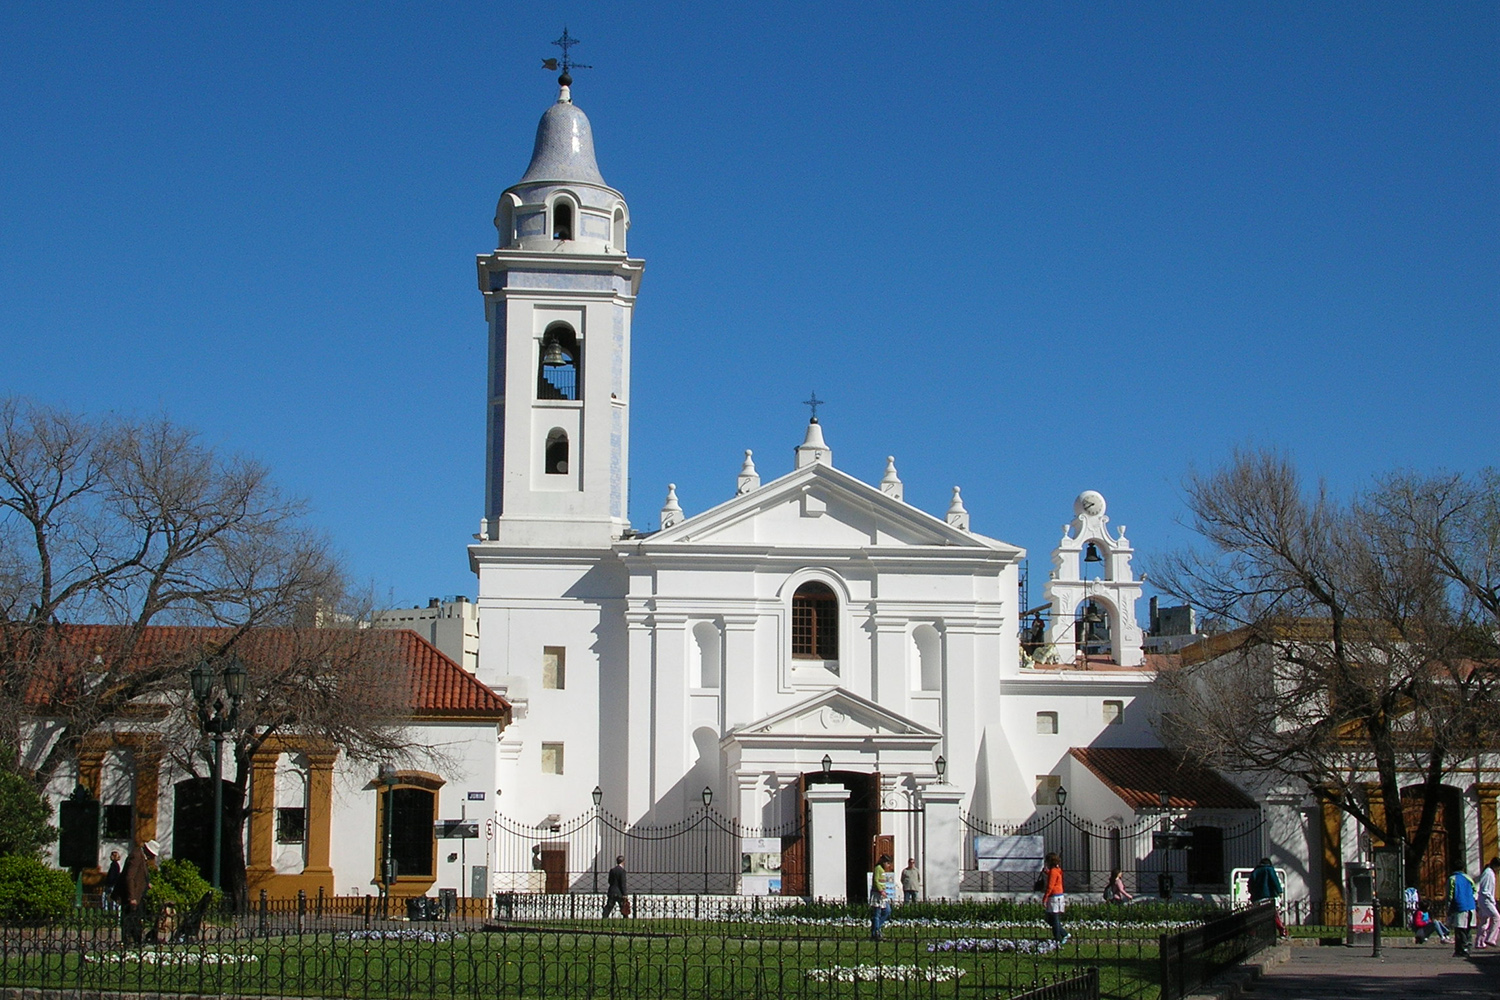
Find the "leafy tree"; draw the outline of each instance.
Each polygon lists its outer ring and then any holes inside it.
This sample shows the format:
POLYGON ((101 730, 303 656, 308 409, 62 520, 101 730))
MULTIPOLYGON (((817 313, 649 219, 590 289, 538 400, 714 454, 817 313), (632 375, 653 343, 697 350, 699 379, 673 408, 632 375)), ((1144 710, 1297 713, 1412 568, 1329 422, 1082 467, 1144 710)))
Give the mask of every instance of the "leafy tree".
POLYGON ((1348 813, 1379 839, 1407 846, 1408 877, 1414 885, 1434 827, 1440 787, 1464 761, 1493 754, 1500 743, 1500 648, 1496 642, 1500 619, 1500 512, 1497 474, 1390 476, 1344 502, 1323 486, 1308 490, 1285 456, 1261 452, 1238 454, 1222 469, 1188 478, 1186 492, 1190 521, 1207 543, 1206 549, 1176 553, 1152 567, 1152 582, 1202 610, 1230 631, 1209 641, 1210 658, 1158 674, 1163 738, 1206 764, 1280 783, 1301 783, 1348 813), (1424 805, 1415 825, 1410 827, 1401 804, 1402 781, 1420 786, 1424 805), (1374 780, 1386 808, 1374 810, 1365 783, 1374 780))
POLYGON ((16 855, 34 857, 58 836, 56 829, 49 824, 52 809, 39 793, 35 785, 22 776, 8 770, 0 770, 0 856, 16 855))

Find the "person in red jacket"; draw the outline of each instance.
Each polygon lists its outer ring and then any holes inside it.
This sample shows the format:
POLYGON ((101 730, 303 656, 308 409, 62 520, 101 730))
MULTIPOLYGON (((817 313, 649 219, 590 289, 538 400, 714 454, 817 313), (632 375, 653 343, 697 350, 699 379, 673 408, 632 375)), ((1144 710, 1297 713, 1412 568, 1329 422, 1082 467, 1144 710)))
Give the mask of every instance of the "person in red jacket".
POLYGON ((1065 910, 1065 899, 1063 885, 1063 872, 1059 855, 1050 852, 1044 859, 1043 880, 1044 886, 1042 899, 1046 918, 1052 930, 1054 940, 1060 945, 1069 942, 1071 935, 1063 928, 1062 915, 1065 910))

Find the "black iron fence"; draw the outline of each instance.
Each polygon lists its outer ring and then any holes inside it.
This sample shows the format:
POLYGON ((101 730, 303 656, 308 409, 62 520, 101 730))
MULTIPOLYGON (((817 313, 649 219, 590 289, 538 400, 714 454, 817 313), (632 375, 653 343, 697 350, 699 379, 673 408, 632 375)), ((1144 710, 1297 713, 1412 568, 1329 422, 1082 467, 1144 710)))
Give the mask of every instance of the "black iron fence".
POLYGON ((794 822, 774 827, 748 827, 713 808, 705 806, 683 820, 664 824, 629 824, 604 810, 593 810, 567 820, 535 826, 498 816, 494 826, 495 888, 502 893, 603 892, 616 857, 625 856, 629 892, 647 894, 732 894, 740 892, 745 854, 775 855, 767 870, 756 869, 777 894, 805 894, 801 823, 794 822), (775 841, 775 851, 745 851, 747 841, 757 847, 775 841))
POLYGON ((986 838, 1040 837, 1042 853, 1057 853, 1061 859, 1067 893, 1099 899, 1114 870, 1122 871, 1127 891, 1136 896, 1158 896, 1184 892, 1223 893, 1229 890, 1230 873, 1236 868, 1253 868, 1264 853, 1264 820, 1259 811, 1233 810, 1144 817, 1127 826, 1092 822, 1061 807, 1042 806, 1030 819, 1018 824, 997 824, 965 814, 964 868, 960 884, 963 892, 1023 893, 1031 891, 1039 864, 1005 864, 996 871, 996 861, 981 854, 986 838))
POLYGON ((1037 906, 989 911, 921 904, 898 909, 879 941, 871 940, 867 909, 728 897, 644 897, 632 918, 601 918, 600 897, 583 894, 549 898, 520 894, 492 915, 424 910, 417 919, 381 915, 378 899, 347 906, 343 900, 267 903, 239 916, 210 916, 185 940, 164 928, 144 947, 123 947, 113 914, 85 910, 68 923, 0 929, 0 991, 51 991, 68 995, 132 994, 137 997, 234 996, 413 998, 671 997, 681 1000, 739 997, 794 1000, 830 998, 1000 998, 1040 988, 1037 998, 1155 997, 1160 921, 1132 924, 1095 919, 1085 908, 1069 914, 1070 943, 1054 944, 1037 906))
POLYGON ((1261 950, 1274 944, 1277 938, 1274 903, 1261 903, 1229 914, 1196 927, 1160 936, 1159 951, 1161 1000, 1177 1000, 1197 991, 1226 969, 1246 960, 1261 950))

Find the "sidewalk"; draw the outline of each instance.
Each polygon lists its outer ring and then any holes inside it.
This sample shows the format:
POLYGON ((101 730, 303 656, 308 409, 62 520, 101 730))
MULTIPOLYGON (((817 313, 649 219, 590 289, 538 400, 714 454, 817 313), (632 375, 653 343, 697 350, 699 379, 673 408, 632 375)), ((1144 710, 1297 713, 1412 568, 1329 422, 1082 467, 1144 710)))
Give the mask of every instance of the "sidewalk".
POLYGON ((1476 950, 1468 960, 1453 957, 1452 946, 1431 942, 1419 946, 1407 937, 1383 944, 1381 959, 1372 958, 1370 946, 1293 946, 1290 959, 1260 979, 1254 991, 1255 1000, 1365 1000, 1369 998, 1391 998, 1395 1000, 1427 1000, 1431 998, 1471 998, 1477 1000, 1500 998, 1500 950, 1476 950))

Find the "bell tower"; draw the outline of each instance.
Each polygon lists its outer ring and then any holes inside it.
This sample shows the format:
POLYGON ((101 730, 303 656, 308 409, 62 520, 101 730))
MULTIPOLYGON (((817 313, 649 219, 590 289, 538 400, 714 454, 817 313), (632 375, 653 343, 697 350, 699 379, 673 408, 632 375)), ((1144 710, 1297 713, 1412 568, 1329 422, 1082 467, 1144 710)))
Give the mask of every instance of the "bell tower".
POLYGON ((541 117, 530 162, 521 179, 501 194, 496 214, 498 249, 477 258, 479 287, 484 297, 489 336, 485 510, 478 539, 510 545, 605 548, 628 528, 629 363, 632 310, 645 264, 625 252, 630 212, 622 194, 606 184, 596 163, 590 121, 571 99, 572 78, 564 64, 557 100, 541 117))

